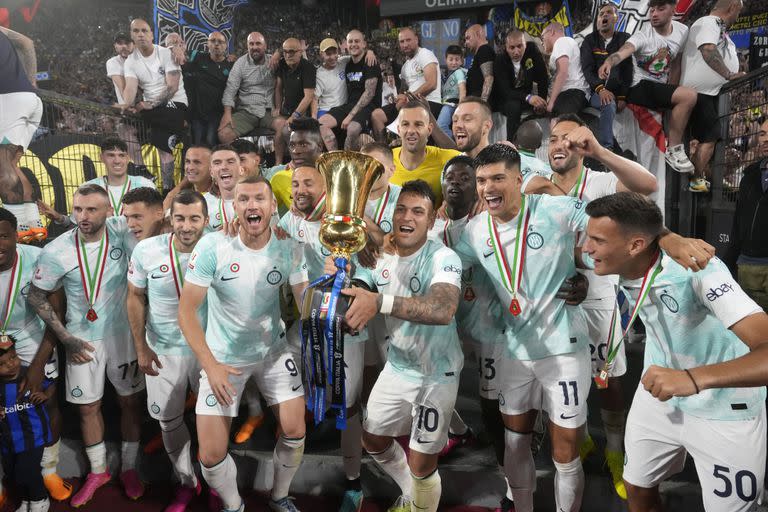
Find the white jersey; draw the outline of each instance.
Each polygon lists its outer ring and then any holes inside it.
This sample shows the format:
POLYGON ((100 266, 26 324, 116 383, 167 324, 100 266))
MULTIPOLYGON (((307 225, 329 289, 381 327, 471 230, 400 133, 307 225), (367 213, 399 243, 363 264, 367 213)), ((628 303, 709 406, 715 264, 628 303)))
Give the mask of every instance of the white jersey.
POLYGON ((702 45, 709 44, 714 45, 728 71, 735 73, 739 71, 739 60, 735 45, 727 33, 724 21, 719 17, 710 15, 701 17, 691 25, 683 52, 680 85, 691 87, 699 93, 714 96, 718 95, 722 86, 727 82, 726 78, 716 72, 704 61, 704 57, 699 49, 702 45))
POLYGON ((393 217, 396 205, 401 191, 401 187, 393 184, 389 184, 387 189, 381 197, 377 199, 369 199, 366 204, 365 215, 373 220, 381 229, 384 233, 388 233, 392 231, 393 223, 393 217))
POLYGON ((286 231, 292 239, 296 241, 300 246, 306 262, 309 279, 311 281, 324 275, 325 258, 332 253, 319 241, 319 232, 321 225, 321 221, 311 221, 296 215, 293 212, 289 211, 283 215, 278 223, 279 227, 286 231))
MULTIPOLYGON (((685 369, 725 362, 746 355, 750 349, 729 329, 737 322, 762 310, 741 288, 723 263, 717 258, 712 259, 705 269, 695 273, 685 269, 662 252, 662 269, 653 282, 647 297, 640 307, 639 315, 646 327, 646 343, 644 361, 645 371, 651 365, 677 369, 685 369)), ((765 387, 721 388, 707 389, 688 397, 670 399, 669 403, 688 414, 711 420, 741 420, 762 415, 766 394, 765 387)), ((626 290, 633 308, 637 300, 643 279, 621 281, 622 288, 626 290)))
MULTIPOLYGON (((124 67, 125 59, 119 55, 115 55, 106 62, 106 74, 110 79, 114 76, 124 76, 124 67)), ((121 93, 116 84, 113 84, 118 105, 125 103, 121 93)))
POLYGON ((174 62, 170 49, 154 44, 152 54, 145 58, 137 47, 129 56, 124 63, 124 77, 137 79, 139 87, 143 90, 143 101, 157 101, 165 96, 165 92, 167 88, 166 81, 167 73, 176 71, 180 73, 178 89, 170 101, 179 103, 188 104, 181 68, 174 62))
POLYGON ((550 85, 554 84, 555 78, 557 74, 557 61, 562 57, 568 58, 568 69, 566 78, 561 91, 576 89, 588 94, 590 89, 582 70, 579 44, 572 37, 563 36, 558 39, 553 46, 552 53, 549 60, 551 75, 550 85))
POLYGON ((103 248, 101 241, 82 243, 77 229, 64 233, 44 247, 35 272, 34 285, 43 290, 51 292, 63 286, 67 300, 66 327, 71 334, 89 342, 109 342, 111 338, 123 339, 129 330, 126 309, 128 249, 126 248, 127 230, 125 219, 121 217, 107 218, 103 248), (89 272, 94 279, 93 308, 98 318, 90 322, 87 317, 90 306, 86 296, 86 290, 89 272), (99 286, 98 269, 103 267, 99 286), (80 247, 80 259, 76 249, 80 247))
POLYGON ((648 80, 661 83, 668 83, 670 67, 673 60, 681 52, 688 33, 688 27, 676 21, 672 21, 672 32, 666 36, 661 36, 651 25, 647 25, 632 35, 627 42, 632 44, 635 48, 633 55, 634 71, 632 87, 636 85, 642 80, 648 80))
POLYGON ((198 243, 190 258, 185 278, 187 283, 208 288, 208 316, 206 339, 213 354, 219 362, 227 364, 249 364, 279 356, 287 351, 285 328, 280 316, 280 286, 284 284, 296 285, 308 281, 305 261, 300 246, 290 239, 279 240, 273 235, 263 249, 254 250, 245 246, 239 237, 228 237, 221 231, 204 236, 198 243))
MULTIPOLYGON (((427 325, 404 320, 389 315, 385 317, 390 339, 387 362, 398 374, 415 381, 427 381, 454 380, 461 370, 464 358, 458 337, 455 320, 446 325, 427 325)), ((461 261, 453 251, 432 240, 428 240, 417 252, 407 257, 385 254, 380 257, 374 270, 360 269, 357 276, 368 283, 371 287, 376 286, 381 293, 402 297, 415 297, 427 295, 431 286, 443 282, 461 289, 461 261)))
POLYGON ((521 173, 524 179, 528 178, 531 175, 536 175, 548 178, 551 176, 552 172, 550 165, 546 162, 540 159, 533 153, 529 153, 519 150, 520 157, 521 161, 520 166, 521 173))
POLYGON ((441 86, 439 74, 440 72, 438 59, 432 51, 426 48, 420 47, 412 58, 406 60, 401 69, 400 76, 409 92, 415 92, 425 83, 424 70, 428 65, 434 64, 437 79, 436 88, 426 95, 426 99, 430 102, 441 103, 441 86))
POLYGON ((346 76, 345 72, 347 59, 343 60, 339 59, 338 63, 333 69, 329 69, 322 65, 317 68, 315 94, 318 104, 318 111, 327 111, 336 106, 344 105, 347 101, 347 97, 346 76))
MULTIPOLYGON (((146 290, 147 303, 146 332, 146 341, 157 354, 176 356, 182 355, 189 356, 192 352, 181 332, 178 321, 178 306, 187 266, 191 253, 172 252, 170 246, 173 234, 164 234, 143 240, 137 244, 130 259, 128 270, 128 281, 135 287, 146 290)), ((197 312, 204 330, 207 320, 207 312, 205 302, 197 312)))
MULTIPOLYGON (((501 306, 493 285, 486 272, 481 265, 475 265, 463 270, 461 279, 462 291, 456 315, 457 326, 462 340, 470 340, 479 343, 503 343, 505 339, 504 332, 505 326, 501 311, 501 306)), ((434 227, 429 232, 429 238, 442 243, 449 248, 457 244, 468 223, 468 216, 454 220, 436 219, 434 227)))
POLYGON ((209 220, 209 227, 214 230, 220 229, 225 222, 231 222, 236 216, 234 206, 234 199, 228 200, 222 199, 208 192, 206 192, 204 196, 207 205, 209 220))
POLYGON ((122 214, 122 201, 125 194, 131 190, 143 187, 152 188, 156 189, 156 185, 150 180, 142 176, 138 176, 128 175, 126 182, 122 185, 108 185, 108 180, 106 176, 102 177, 98 177, 88 181, 84 184, 90 184, 97 185, 107 191, 110 203, 114 211, 113 215, 118 216, 122 214))
POLYGON ((558 299, 556 295, 563 282, 576 273, 574 254, 577 233, 585 230, 588 219, 583 202, 570 197, 552 197, 544 195, 525 195, 528 210, 525 237, 520 244, 520 253, 524 254, 521 277, 517 298, 521 312, 516 316, 510 311, 513 295, 509 289, 507 274, 513 268, 518 226, 523 226, 526 222, 518 223, 520 214, 505 224, 495 223, 486 211, 470 220, 455 250, 461 256, 464 267, 468 268, 479 263, 486 271, 493 283, 500 300, 503 317, 507 326, 508 355, 519 360, 532 360, 584 350, 587 337, 587 330, 582 309, 577 306, 567 306, 564 299, 558 299), (500 264, 501 256, 494 248, 494 224, 506 265, 500 264))
POLYGON ((28 346, 39 346, 44 335, 45 325, 32 306, 28 305, 27 298, 39 257, 42 251, 36 247, 27 245, 17 244, 16 248, 17 260, 13 267, 5 271, 0 272, 0 332, 14 337, 16 341, 15 345, 17 350, 23 349, 28 346), (7 318, 7 324, 3 324, 7 318))

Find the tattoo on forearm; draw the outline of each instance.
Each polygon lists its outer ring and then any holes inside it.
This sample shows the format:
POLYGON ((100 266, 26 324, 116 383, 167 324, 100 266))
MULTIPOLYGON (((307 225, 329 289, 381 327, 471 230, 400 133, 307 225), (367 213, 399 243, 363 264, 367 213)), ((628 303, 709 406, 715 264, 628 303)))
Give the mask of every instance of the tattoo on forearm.
POLYGON ((606 61, 609 65, 614 66, 619 63, 622 59, 618 52, 612 54, 607 57, 606 61))
POLYGON ((365 89, 363 93, 359 99, 357 103, 350 112, 349 116, 353 117, 363 108, 368 105, 373 98, 376 88, 377 78, 371 78, 366 80, 365 85, 365 89))
POLYGON ((724 78, 728 79, 731 74, 730 70, 727 67, 720 53, 717 49, 715 45, 705 45, 700 48, 704 62, 708 64, 710 68, 720 75, 724 78))
POLYGON ((53 307, 48 298, 48 292, 31 285, 27 301, 34 308, 38 315, 44 322, 56 335, 60 341, 64 342, 66 338, 70 338, 71 335, 55 312, 53 307))
POLYGON ((481 94, 481 98, 486 101, 487 101, 491 93, 493 84, 494 78, 493 76, 486 76, 483 83, 481 94))
POLYGON ((439 325, 449 323, 457 308, 460 290, 456 286, 445 283, 439 283, 430 287, 428 295, 415 297, 395 297, 391 315, 401 319, 428 325, 439 325))

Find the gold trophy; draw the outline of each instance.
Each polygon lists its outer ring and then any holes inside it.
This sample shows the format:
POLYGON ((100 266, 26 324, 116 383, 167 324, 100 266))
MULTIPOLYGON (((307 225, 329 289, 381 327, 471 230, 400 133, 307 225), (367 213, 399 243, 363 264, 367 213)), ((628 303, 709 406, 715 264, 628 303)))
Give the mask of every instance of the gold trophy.
POLYGON ((349 287, 351 282, 345 269, 352 255, 365 247, 367 239, 363 217, 369 193, 373 184, 384 171, 383 166, 373 158, 356 152, 346 151, 333 151, 320 156, 316 164, 319 172, 324 177, 326 188, 326 210, 319 233, 320 242, 331 252, 337 271, 333 274, 327 274, 312 282, 304 293, 301 310, 300 329, 302 344, 302 363, 309 393, 308 406, 314 413, 315 422, 320 423, 326 416, 326 393, 330 392, 330 408, 336 410, 336 427, 343 430, 346 426, 346 414, 344 380, 344 318, 348 305, 346 297, 340 294, 341 289, 349 287))

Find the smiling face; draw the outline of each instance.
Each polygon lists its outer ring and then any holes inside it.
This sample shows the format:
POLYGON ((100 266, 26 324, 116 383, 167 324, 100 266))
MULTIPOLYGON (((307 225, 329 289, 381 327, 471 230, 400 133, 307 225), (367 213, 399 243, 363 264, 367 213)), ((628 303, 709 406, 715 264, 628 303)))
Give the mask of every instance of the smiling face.
POLYGON ((108 198, 101 194, 93 193, 86 195, 75 193, 73 201, 73 214, 79 230, 85 235, 96 235, 104 226, 107 218, 111 213, 111 208, 108 198))
POLYGON ((294 208, 301 212, 306 216, 312 213, 318 201, 325 190, 325 181, 315 167, 299 167, 293 173, 291 184, 291 188, 294 208))
POLYGON ((414 193, 401 193, 398 199, 393 216, 393 231, 396 245, 399 251, 411 253, 423 245, 427 238, 428 231, 433 227, 435 219, 434 207, 429 199, 414 193))
POLYGON ((174 235, 180 242, 183 246, 191 248, 197 243, 202 236, 208 223, 208 218, 203 211, 203 203, 199 202, 187 204, 172 203, 171 225, 174 235))
POLYGON ((129 159, 128 153, 118 148, 111 148, 101 152, 101 159, 106 168, 107 174, 110 178, 121 178, 126 176, 129 159))
POLYGON ((366 43, 363 35, 361 31, 356 30, 352 30, 347 34, 346 41, 347 47, 349 54, 352 58, 356 59, 360 58, 366 49, 366 43))
POLYGON ((270 188, 266 182, 260 182, 256 183, 238 183, 235 189, 235 198, 234 205, 236 213, 240 221, 241 229, 245 231, 250 237, 258 237, 264 234, 265 231, 270 229, 270 219, 276 209, 276 205, 274 197, 270 188))
POLYGON ((422 108, 401 108, 398 118, 398 133, 402 140, 402 149, 411 153, 418 153, 424 151, 433 128, 430 119, 429 114, 422 108))
POLYGON ((522 177, 519 167, 508 170, 503 162, 498 162, 489 165, 479 166, 476 170, 477 194, 487 202, 489 215, 502 222, 507 222, 515 216, 521 200, 521 193, 522 177))
POLYGON ((484 115, 484 111, 480 104, 473 102, 460 103, 454 112, 452 119, 452 131, 459 151, 467 153, 473 152, 484 140, 487 136, 491 128, 492 124, 491 119, 484 115))
POLYGON ((186 151, 184 169, 185 177, 194 185, 204 183, 211 179, 210 168, 210 161, 211 155, 210 151, 204 148, 194 147, 186 151))
POLYGON ((6 270, 12 266, 16 254, 17 232, 13 227, 9 221, 0 221, 0 270, 6 270))
POLYGON ((477 197, 476 178, 475 171, 472 166, 462 163, 453 163, 443 173, 441 184, 445 200, 452 208, 462 210, 475 202, 477 197))
POLYGON ((240 173, 240 163, 239 155, 233 150, 216 150, 211 156, 211 162, 210 166, 212 179, 216 182, 220 190, 228 192, 234 190, 238 178, 240 173))
POLYGON ((549 144, 548 153, 550 166, 553 171, 559 174, 563 174, 573 169, 581 164, 581 157, 574 151, 568 147, 566 136, 580 125, 571 121, 563 121, 553 127, 549 139, 549 144))

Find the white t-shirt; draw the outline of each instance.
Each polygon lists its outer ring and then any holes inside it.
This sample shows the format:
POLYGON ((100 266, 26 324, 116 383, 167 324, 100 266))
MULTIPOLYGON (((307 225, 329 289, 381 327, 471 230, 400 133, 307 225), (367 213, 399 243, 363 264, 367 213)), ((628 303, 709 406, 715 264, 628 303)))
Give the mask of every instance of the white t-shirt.
MULTIPOLYGON (((166 88, 165 76, 167 72, 177 71, 181 72, 181 68, 174 62, 170 50, 153 44, 154 52, 148 57, 144 57, 137 48, 125 61, 124 70, 124 77, 136 78, 143 92, 143 100, 148 101, 156 101, 164 96, 166 88)), ((178 89, 171 101, 188 104, 188 102, 184 86, 183 76, 181 76, 178 89)))
POLYGON ((549 62, 552 76, 551 84, 553 83, 557 72, 557 60, 563 56, 568 58, 568 75, 561 91, 573 89, 583 90, 586 94, 589 90, 589 86, 584 77, 580 60, 580 50, 577 42, 572 37, 561 37, 555 42, 549 62))
MULTIPOLYGON (((425 48, 419 48, 415 55, 404 63, 401 70, 401 78, 408 87, 408 91, 413 92, 420 88, 425 83, 424 74, 424 69, 430 64, 436 64, 436 73, 439 73, 439 63, 437 58, 433 52, 425 48)), ((441 103, 441 89, 439 77, 438 76, 436 88, 428 94, 426 99, 431 102, 441 103)))
POLYGON ((682 49, 688 33, 688 27, 676 21, 672 21, 672 32, 666 36, 661 35, 649 24, 639 31, 634 33, 628 40, 635 48, 633 55, 634 69, 633 86, 638 84, 642 80, 648 80, 667 84, 671 63, 682 49))
POLYGON ((683 54, 682 66, 681 85, 691 87, 699 93, 713 96, 718 95, 722 86, 728 81, 714 70, 705 62, 699 49, 702 45, 709 44, 715 45, 729 71, 736 73, 739 68, 739 63, 735 45, 726 32, 726 28, 721 18, 712 15, 700 18, 690 27, 683 54))
MULTIPOLYGON (((110 80, 112 76, 124 76, 124 63, 127 60, 118 55, 115 55, 106 62, 106 73, 110 80)), ((118 105, 119 104, 123 104, 124 100, 120 91, 116 85, 114 85, 118 105)))
POLYGON ((341 61, 332 69, 328 69, 323 66, 317 67, 316 76, 316 80, 315 95, 318 101, 318 110, 323 111, 327 111, 334 107, 342 105, 347 102, 347 92, 345 76, 346 61, 341 61))

